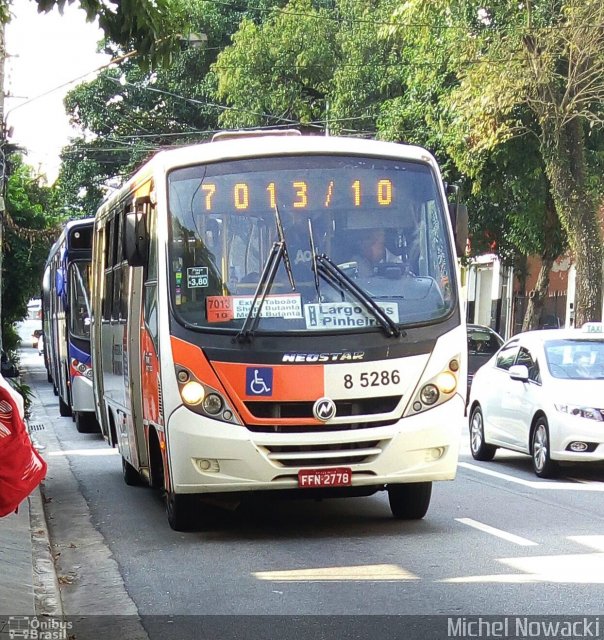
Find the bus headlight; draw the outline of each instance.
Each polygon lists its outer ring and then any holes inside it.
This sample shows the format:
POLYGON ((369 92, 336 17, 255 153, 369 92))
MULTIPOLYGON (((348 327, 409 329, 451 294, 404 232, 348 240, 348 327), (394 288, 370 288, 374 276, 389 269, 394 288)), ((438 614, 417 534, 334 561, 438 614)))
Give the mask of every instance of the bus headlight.
POLYGON ((405 412, 405 416, 413 415, 428 410, 445 402, 452 398, 455 394, 459 383, 460 361, 460 356, 456 356, 455 358, 451 358, 441 371, 429 378, 421 381, 405 412))
POLYGON ((203 403, 203 407, 206 412, 211 415, 215 415, 219 414, 222 409, 223 405, 222 399, 219 395, 214 393, 210 393, 204 398, 203 403))
POLYGON ((456 376, 452 373, 448 371, 444 371, 436 377, 436 385, 441 392, 447 394, 452 393, 456 389, 457 385, 457 380, 456 376))
POLYGON ((203 386, 199 383, 195 381, 188 381, 181 389, 181 395, 184 402, 190 405, 199 405, 204 399, 205 394, 203 386))
POLYGON ((422 389, 420 393, 421 400, 423 404, 428 405, 433 405, 438 399, 440 394, 438 389, 436 385, 432 384, 426 384, 422 389))
POLYGON ((196 377, 192 372, 179 365, 175 369, 175 373, 181 397, 184 404, 189 410, 200 415, 225 422, 240 425, 242 424, 236 413, 229 404, 228 400, 223 395, 220 391, 200 381, 196 377))

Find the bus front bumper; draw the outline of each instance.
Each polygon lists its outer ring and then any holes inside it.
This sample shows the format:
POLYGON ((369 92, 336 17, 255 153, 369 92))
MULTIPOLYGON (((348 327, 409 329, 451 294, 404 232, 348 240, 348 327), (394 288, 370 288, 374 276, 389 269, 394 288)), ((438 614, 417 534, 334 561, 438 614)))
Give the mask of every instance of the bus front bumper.
POLYGON ((173 413, 168 424, 168 440, 169 462, 173 490, 177 493, 211 493, 293 489, 299 488, 298 475, 299 470, 343 467, 351 470, 353 487, 382 486, 386 484, 448 480, 455 478, 465 403, 460 396, 454 396, 450 401, 429 411, 403 419, 390 426, 326 432, 322 431, 299 433, 256 433, 243 427, 205 419, 182 407, 173 413))

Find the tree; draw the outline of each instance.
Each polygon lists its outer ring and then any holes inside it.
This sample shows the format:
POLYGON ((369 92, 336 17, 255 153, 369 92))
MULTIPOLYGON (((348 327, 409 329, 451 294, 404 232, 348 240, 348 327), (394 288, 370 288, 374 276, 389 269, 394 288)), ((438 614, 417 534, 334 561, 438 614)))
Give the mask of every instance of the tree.
POLYGON ((12 328, 13 323, 26 317, 28 300, 32 297, 39 296, 44 265, 52 242, 59 232, 56 219, 49 215, 50 189, 40 185, 31 167, 25 165, 20 155, 14 154, 10 157, 11 171, 7 186, 7 201, 4 224, 3 268, 2 289, 2 325, 3 347, 10 350, 16 346, 16 336, 12 328))
MULTIPOLYGON (((68 94, 65 100, 66 110, 73 126, 81 131, 81 135, 62 150, 60 175, 56 184, 57 206, 93 215, 110 186, 116 186, 159 149, 206 140, 218 128, 218 117, 224 107, 216 102, 213 94, 215 79, 210 69, 218 54, 228 44, 230 35, 237 28, 242 12, 205 0, 172 2, 173 22, 180 24, 181 33, 204 33, 207 39, 204 47, 191 47, 186 41, 174 52, 169 65, 160 65, 152 72, 139 66, 134 59, 123 58, 114 68, 104 70, 92 81, 80 84, 68 94)), ((106 44, 117 58, 120 50, 112 43, 106 44)))
POLYGON ((336 42, 337 24, 328 8, 314 8, 310 0, 292 0, 283 9, 275 8, 262 24, 258 26, 252 19, 244 19, 233 37, 233 44, 220 54, 213 68, 217 78, 217 97, 231 107, 220 116, 220 124, 224 127, 314 125, 323 126, 330 81, 340 55, 336 42))
POLYGON ((442 0, 427 4, 422 10, 447 16, 457 52, 459 86, 450 93, 448 115, 458 129, 464 129, 467 152, 476 164, 509 139, 532 132, 536 135, 556 214, 568 238, 577 269, 576 302, 576 323, 602 319, 602 265, 603 255, 598 210, 599 197, 592 187, 586 145, 592 128, 599 128, 604 120, 604 32, 600 27, 604 18, 604 5, 598 0, 565 0, 556 4, 540 0, 521 5, 494 2, 490 4, 471 2, 465 3, 466 15, 461 17, 453 1, 442 0))
MULTIPOLYGON (((175 45, 175 36, 169 29, 166 33, 166 26, 170 23, 170 0, 138 0, 133 2, 102 0, 78 0, 79 6, 86 12, 87 20, 91 22, 97 19, 100 27, 110 40, 130 50, 136 50, 140 61, 144 64, 154 64, 168 57, 175 45)), ((73 4, 75 0, 34 0, 38 6, 38 11, 46 13, 56 8, 62 12, 66 4, 73 4)), ((0 21, 6 24, 10 19, 10 6, 13 0, 0 0, 0 21)))

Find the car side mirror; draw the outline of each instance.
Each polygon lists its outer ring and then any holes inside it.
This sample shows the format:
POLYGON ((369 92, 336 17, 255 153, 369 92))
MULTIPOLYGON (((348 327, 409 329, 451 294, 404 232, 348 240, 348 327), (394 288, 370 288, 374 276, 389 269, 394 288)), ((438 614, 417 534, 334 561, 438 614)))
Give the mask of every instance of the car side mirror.
POLYGON ((529 380, 529 373, 528 369, 526 365, 512 365, 509 370, 509 375, 512 380, 516 380, 526 382, 529 380))

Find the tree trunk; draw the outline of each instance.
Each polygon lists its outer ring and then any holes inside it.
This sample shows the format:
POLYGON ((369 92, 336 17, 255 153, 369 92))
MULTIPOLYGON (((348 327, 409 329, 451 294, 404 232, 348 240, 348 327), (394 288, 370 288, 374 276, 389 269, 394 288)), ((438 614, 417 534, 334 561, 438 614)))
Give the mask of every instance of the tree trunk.
POLYGON ((542 257, 542 262, 535 289, 529 297, 523 321, 522 331, 537 329, 540 321, 546 295, 549 284, 549 277, 554 260, 553 258, 546 257, 542 257))
POLYGON ((559 219, 567 233, 576 268, 575 325, 579 326, 588 321, 602 321, 602 278, 603 252, 597 205, 595 199, 591 197, 585 180, 586 168, 583 134, 580 121, 576 118, 562 127, 558 127, 554 119, 545 115, 541 118, 542 136, 542 151, 547 174, 551 184, 552 194, 559 219))

